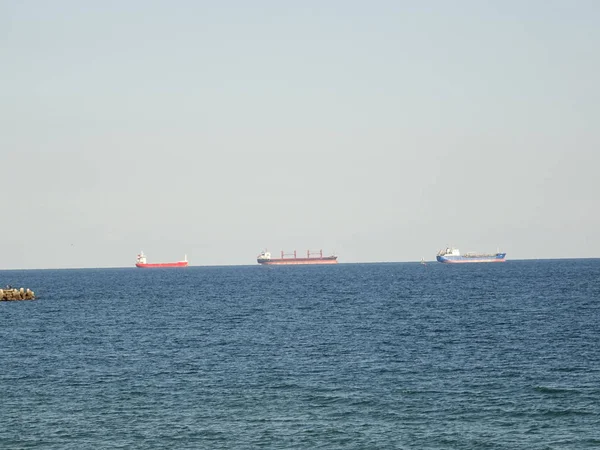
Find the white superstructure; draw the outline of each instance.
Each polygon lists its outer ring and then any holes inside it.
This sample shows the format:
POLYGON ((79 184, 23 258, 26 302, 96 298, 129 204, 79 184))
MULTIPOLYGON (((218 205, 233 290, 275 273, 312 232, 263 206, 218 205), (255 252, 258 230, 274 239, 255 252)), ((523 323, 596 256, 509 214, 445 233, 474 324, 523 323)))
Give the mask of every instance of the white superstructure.
POLYGON ((460 250, 455 248, 449 247, 446 248, 438 252, 438 256, 460 256, 460 250))
POLYGON ((146 264, 147 262, 146 256, 144 254, 142 250, 137 256, 136 264, 146 264))
POLYGON ((270 260, 271 258, 271 253, 267 251, 262 251, 258 256, 257 260, 270 260))

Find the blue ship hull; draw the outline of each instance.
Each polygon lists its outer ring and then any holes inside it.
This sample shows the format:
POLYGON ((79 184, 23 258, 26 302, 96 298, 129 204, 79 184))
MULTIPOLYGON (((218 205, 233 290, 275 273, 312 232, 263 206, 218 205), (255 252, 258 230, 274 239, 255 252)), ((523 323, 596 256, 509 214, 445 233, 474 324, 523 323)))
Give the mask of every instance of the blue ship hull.
POLYGON ((458 256, 450 255, 437 255, 437 261, 441 263, 478 263, 501 262, 505 262, 506 253, 497 253, 493 255, 462 255, 458 256))

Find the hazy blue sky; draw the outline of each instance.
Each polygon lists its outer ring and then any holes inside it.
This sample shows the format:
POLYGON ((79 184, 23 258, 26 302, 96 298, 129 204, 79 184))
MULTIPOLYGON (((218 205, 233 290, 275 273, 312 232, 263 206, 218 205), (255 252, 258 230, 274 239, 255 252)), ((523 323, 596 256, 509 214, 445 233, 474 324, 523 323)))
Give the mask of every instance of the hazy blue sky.
POLYGON ((2 205, 0 269, 131 266, 139 249, 146 251, 150 261, 179 260, 186 252, 192 265, 253 264, 259 251, 322 249, 339 254, 340 262, 432 260, 439 249, 451 243, 464 251, 506 250, 509 258, 600 257, 600 81, 600 2, 596 1, 282 1, 4 1, 0 2, 0 157, 2 205))

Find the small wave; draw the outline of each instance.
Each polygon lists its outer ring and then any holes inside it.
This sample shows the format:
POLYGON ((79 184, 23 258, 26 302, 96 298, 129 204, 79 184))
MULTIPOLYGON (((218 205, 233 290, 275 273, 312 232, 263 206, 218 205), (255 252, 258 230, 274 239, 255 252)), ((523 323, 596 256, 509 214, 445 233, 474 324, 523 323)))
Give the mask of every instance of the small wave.
POLYGON ((535 385, 534 390, 541 393, 558 395, 559 394, 573 394, 578 392, 577 390, 568 388, 553 387, 547 386, 536 386, 535 385))
POLYGON ((568 409, 555 409, 553 410, 548 410, 543 412, 542 415, 546 417, 555 417, 576 416, 583 416, 596 415, 596 413, 591 412, 587 411, 568 409))
POLYGON ((294 391, 302 389, 303 386, 297 383, 289 382, 277 382, 279 383, 274 383, 269 385, 269 389, 274 390, 290 390, 294 391))

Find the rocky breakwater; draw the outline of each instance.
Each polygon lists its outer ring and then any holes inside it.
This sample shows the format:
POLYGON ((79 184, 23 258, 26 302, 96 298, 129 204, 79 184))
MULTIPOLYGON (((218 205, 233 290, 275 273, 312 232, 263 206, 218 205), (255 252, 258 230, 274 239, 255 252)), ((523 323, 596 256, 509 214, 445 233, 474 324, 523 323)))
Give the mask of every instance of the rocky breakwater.
POLYGON ((19 288, 21 289, 12 288, 8 287, 10 288, 0 289, 0 301, 9 301, 28 300, 32 300, 36 298, 34 292, 29 289, 19 288))

